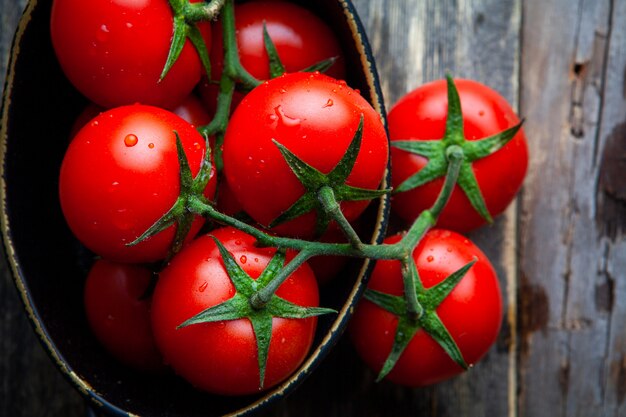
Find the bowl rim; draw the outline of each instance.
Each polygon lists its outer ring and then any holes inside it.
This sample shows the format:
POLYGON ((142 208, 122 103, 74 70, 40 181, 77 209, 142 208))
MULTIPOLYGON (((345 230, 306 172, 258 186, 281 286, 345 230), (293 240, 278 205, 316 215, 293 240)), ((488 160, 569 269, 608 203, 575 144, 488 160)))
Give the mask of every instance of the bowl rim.
MULTIPOLYGON (((109 415, 135 417, 140 416, 121 409, 107 400, 90 385, 85 378, 77 374, 72 368, 49 334, 30 293, 12 237, 11 226, 8 213, 6 166, 8 139, 8 123, 17 62, 23 38, 39 0, 29 0, 19 22, 14 36, 7 68, 0 117, 0 227, 5 255, 14 283, 30 322, 41 343, 57 367, 79 392, 95 406, 109 415)), ((360 268, 354 284, 332 324, 318 343, 308 354, 306 359, 292 375, 275 387, 265 392, 263 396, 243 407, 224 415, 224 417, 244 416, 260 410, 291 392, 323 361, 345 329, 357 302, 363 294, 374 264, 371 259, 364 259, 360 268)), ((365 80, 369 88, 370 96, 368 100, 380 116, 387 133, 387 120, 382 90, 371 47, 360 19, 351 0, 335 0, 340 6, 356 47, 365 80)), ((390 209, 390 197, 387 193, 378 199, 378 208, 375 227, 372 233, 371 243, 382 243, 387 227, 390 209)), ((391 182, 390 155, 380 188, 388 188, 391 182)))

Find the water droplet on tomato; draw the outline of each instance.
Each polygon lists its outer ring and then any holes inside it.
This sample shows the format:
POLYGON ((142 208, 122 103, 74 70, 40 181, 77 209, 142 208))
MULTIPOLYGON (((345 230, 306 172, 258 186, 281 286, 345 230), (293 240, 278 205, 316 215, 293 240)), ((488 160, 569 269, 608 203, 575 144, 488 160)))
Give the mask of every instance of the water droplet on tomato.
POLYGON ((478 114, 480 115, 478 116, 482 116, 481 117, 485 115, 485 112, 482 110, 480 110, 478 114))
POLYGON ((208 282, 204 281, 201 285, 198 290, 201 292, 204 292, 208 286, 208 282))
POLYGON ((282 110, 282 106, 279 105, 274 109, 277 116, 282 125, 288 127, 295 127, 300 125, 301 121, 301 119, 291 117, 285 114, 283 108, 282 110))
POLYGON ((95 126, 94 127, 99 125, 99 122, 96 120, 95 120, 91 122, 91 126, 95 126))
POLYGON ((193 146, 194 146, 196 150, 200 150, 202 147, 202 146, 199 142, 195 142, 193 146))
POLYGON ((96 34, 96 40, 99 42, 106 42, 109 36, 109 30, 106 24, 102 24, 99 28, 96 34))
POLYGON ((236 240, 235 243, 236 245, 240 245, 243 243, 239 240, 236 240))
POLYGON ((281 94, 283 94, 287 92, 288 91, 284 88, 281 88, 280 91, 281 94))
POLYGON ((124 143, 127 147, 131 147, 135 146, 138 142, 138 138, 136 135, 132 134, 128 134, 124 139, 124 143))
POLYGON ((360 90, 358 89, 354 89, 355 92, 360 95, 360 90))
POLYGON ((131 22, 127 22, 126 25, 127 28, 129 29, 133 27, 133 24, 131 22))
POLYGON ((427 258, 427 262, 432 262, 434 261, 434 257, 431 255, 430 254, 427 258))
POLYGON ((243 254, 240 258, 240 262, 243 264, 246 264, 247 260, 247 257, 244 255, 243 254))
POLYGON ((254 262, 257 263, 259 262, 259 258, 254 258, 254 262))
POLYGON ((278 120, 278 116, 274 114, 269 114, 267 117, 268 122, 272 123, 278 120))
POLYGON ((224 328, 226 325, 226 323, 224 321, 220 321, 219 323, 218 321, 218 325, 220 328, 224 328))
POLYGON ((448 253, 452 253, 452 248, 449 247, 446 249, 448 253))
POLYGON ((155 143, 149 143, 148 146, 150 149, 153 149, 155 145, 153 144, 155 143))
POLYGON ((329 98, 325 104, 325 105, 321 107, 324 108, 325 108, 333 106, 334 103, 332 99, 329 98))

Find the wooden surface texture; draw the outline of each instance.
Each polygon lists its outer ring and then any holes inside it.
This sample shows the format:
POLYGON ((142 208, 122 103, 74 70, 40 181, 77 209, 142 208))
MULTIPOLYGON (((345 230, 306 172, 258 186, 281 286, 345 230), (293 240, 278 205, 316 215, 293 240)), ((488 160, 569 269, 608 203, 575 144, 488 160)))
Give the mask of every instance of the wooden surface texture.
MULTIPOLYGON (((528 176, 516 204, 491 226, 470 234, 497 266, 505 299, 504 325, 497 344, 473 370, 451 381, 423 389, 400 388, 387 383, 374 384, 374 375, 363 367, 345 339, 327 361, 298 391, 263 415, 272 416, 464 416, 515 417, 626 416, 626 135, 626 0, 354 0, 374 51, 388 110, 403 94, 425 82, 443 77, 447 71, 457 77, 477 79, 497 90, 519 110, 529 142, 531 157, 528 176)), ((29 325, 3 259, 0 263, 0 417, 85 416, 84 402, 48 360, 29 325)), ((26 1, 0 0, 0 75, 5 72, 12 35, 26 1)))

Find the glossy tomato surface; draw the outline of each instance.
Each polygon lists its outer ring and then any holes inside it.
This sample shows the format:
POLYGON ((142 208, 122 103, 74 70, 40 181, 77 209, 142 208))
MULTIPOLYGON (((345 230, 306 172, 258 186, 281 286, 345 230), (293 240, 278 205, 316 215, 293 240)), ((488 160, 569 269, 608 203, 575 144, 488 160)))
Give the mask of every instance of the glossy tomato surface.
MULTIPOLYGON (((226 132, 224 144, 224 172, 230 188, 246 212, 255 220, 263 225, 268 225, 297 201, 305 191, 303 186, 287 164, 274 141, 283 145, 301 159, 323 173, 329 173, 341 160, 356 132, 362 114, 364 123, 361 147, 354 167, 347 180, 347 185, 369 189, 377 189, 385 172, 388 156, 388 145, 386 133, 380 116, 360 94, 342 82, 321 74, 291 73, 266 82, 249 93, 234 112, 226 132)), ((316 213, 310 212, 286 223, 276 226, 275 231, 287 235, 309 237, 314 234, 316 213)), ((367 206, 368 201, 341 202, 342 211, 349 221, 355 220, 367 206)))
MULTIPOLYGON (((447 87, 444 79, 423 85, 400 99, 388 114, 388 122, 391 141, 416 139, 425 140, 441 139, 444 135, 447 113, 447 87)), ((474 162, 472 166, 487 207, 492 217, 504 211, 521 187, 528 166, 528 146, 522 129, 509 143, 495 153, 474 162)), ((463 114, 465 138, 470 141, 485 138, 519 124, 519 119, 505 99, 492 89, 475 81, 459 79, 455 83, 459 93, 463 114)), ((419 213, 433 204, 443 184, 441 177, 412 190, 393 195, 392 210, 405 221, 410 222, 417 217, 419 213)), ((467 197, 457 185, 438 222, 438 226, 459 231, 469 231, 486 223, 471 205, 467 197)), ((392 184, 395 188, 426 165, 427 158, 392 147, 392 184)))
MULTIPOLYGON (((168 364, 181 376, 198 388, 214 393, 229 395, 251 394, 259 391, 259 370, 256 340, 250 321, 246 319, 197 324, 177 329, 180 324, 206 309, 233 297, 235 288, 226 272, 220 253, 213 239, 208 235, 202 235, 181 251, 161 274, 153 297, 152 320, 156 341, 168 364)), ((266 370, 264 388, 270 388, 286 378, 302 363, 312 344, 317 318, 297 319, 274 318, 266 370)), ((210 233, 221 242, 247 274, 256 279, 265 268, 276 251, 272 248, 258 248, 254 246, 255 239, 241 231, 229 227, 216 230, 210 233)), ((314 275, 305 263, 293 273, 277 291, 278 296, 301 306, 317 306, 319 302, 317 285, 314 275)))
POLYGON ((102 344, 112 355, 125 364, 137 369, 152 371, 161 370, 165 368, 164 362, 155 344, 150 321, 150 298, 146 296, 152 275, 148 269, 133 265, 113 263, 105 260, 98 260, 92 267, 85 283, 84 298, 85 310, 91 329, 102 344))
MULTIPOLYGON (((180 181, 175 132, 180 136, 193 176, 197 175, 205 150, 205 142, 201 135, 188 123, 174 114, 152 106, 133 105, 121 107, 102 113, 80 130, 68 148, 61 168, 59 189, 61 205, 70 229, 81 242, 95 253, 110 260, 122 262, 150 262, 163 259, 171 246, 175 230, 175 225, 132 247, 127 246, 151 226, 169 210, 179 196, 180 181)), ((205 191, 207 198, 215 193, 216 182, 214 174, 205 191)), ((198 217, 194 222, 189 238, 198 231, 204 220, 198 217)))
MULTIPOLYGON (((427 233, 413 253, 419 275, 425 288, 430 288, 474 259, 478 260, 436 310, 439 317, 458 346, 466 362, 472 366, 486 353, 496 340, 502 319, 502 298, 496 274, 488 259, 470 240, 457 233, 440 229, 436 229, 427 233)), ((396 383, 411 386, 421 386, 436 383, 460 373, 464 370, 450 358, 434 339, 419 329, 386 379, 396 383)), ((397 316, 364 299, 357 306, 350 328, 352 339, 359 354, 370 367, 378 372, 391 351, 398 321, 397 316)), ((388 294, 400 296, 404 293, 400 262, 385 260, 376 263, 368 288, 388 294)), ((384 243, 396 243, 401 237, 397 235, 386 239, 384 243)))
MULTIPOLYGON (((345 65, 340 44, 328 25, 310 11, 298 5, 289 2, 267 1, 254 1, 235 5, 235 20, 238 48, 242 66, 258 79, 265 80, 270 79, 269 62, 263 38, 263 26, 264 22, 286 72, 294 72, 303 70, 321 61, 336 57, 338 59, 326 73, 332 77, 343 79, 345 75, 345 65)), ((214 32, 211 54, 213 78, 219 79, 223 64, 222 25, 217 23, 214 32)))
MULTIPOLYGON (((172 109, 186 98, 199 81, 203 70, 200 59, 188 39, 178 60, 164 79, 159 81, 168 55, 173 32, 173 18, 171 8, 167 0, 144 0, 138 1, 116 0, 54 0, 51 17, 51 34, 53 46, 64 73, 78 90, 92 101, 106 108, 135 103, 149 104, 172 109)), ((200 28, 208 48, 211 42, 209 23, 202 23, 200 28)))

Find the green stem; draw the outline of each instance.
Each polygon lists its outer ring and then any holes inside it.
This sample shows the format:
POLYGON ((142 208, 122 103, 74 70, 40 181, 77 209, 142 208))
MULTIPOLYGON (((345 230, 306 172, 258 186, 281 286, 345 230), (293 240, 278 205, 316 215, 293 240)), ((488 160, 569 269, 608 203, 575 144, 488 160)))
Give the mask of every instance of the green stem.
POLYGON ((369 244, 363 244, 358 249, 347 243, 333 243, 304 241, 299 239, 281 237, 268 234, 249 224, 220 212, 200 198, 190 198, 187 210, 202 216, 208 217, 221 224, 234 227, 256 238, 258 246, 267 247, 286 248, 298 251, 308 250, 312 256, 323 255, 332 255, 376 259, 389 259, 402 260, 406 255, 406 251, 400 243, 375 245, 369 244))
POLYGON ((328 186, 323 186, 318 192, 318 198, 324 208, 325 212, 330 215, 333 220, 340 226, 344 234, 354 248, 360 248, 363 244, 355 230, 345 217, 335 196, 332 188, 328 186))
POLYGON ((407 312, 412 320, 417 320, 423 315, 424 309, 417 299, 416 276, 413 272, 414 264, 409 257, 402 262, 402 273, 404 289, 405 299, 407 303, 407 312))
POLYGON ((240 82, 247 89, 252 89, 262 83, 250 74, 241 64, 238 51, 236 36, 236 32, 234 10, 234 0, 226 0, 222 13, 223 42, 224 48, 224 72, 232 79, 240 82))
POLYGON ((283 268, 277 273, 265 287, 261 288, 250 297, 249 302, 252 307, 257 310, 264 307, 271 299, 272 297, 285 280, 314 254, 308 250, 302 250, 283 268))
POLYGON ((196 22, 214 20, 218 16, 220 9, 224 6, 225 0, 212 0, 208 3, 204 2, 196 3, 192 3, 186 2, 184 14, 187 22, 196 22))
POLYGON ((463 155, 463 151, 458 145, 452 145, 446 151, 449 162, 446 175, 443 186, 435 202, 431 208, 423 211, 412 225, 407 233, 401 242, 407 250, 412 251, 427 231, 436 224, 437 219, 450 198, 458 178, 459 172, 464 159, 463 155))

